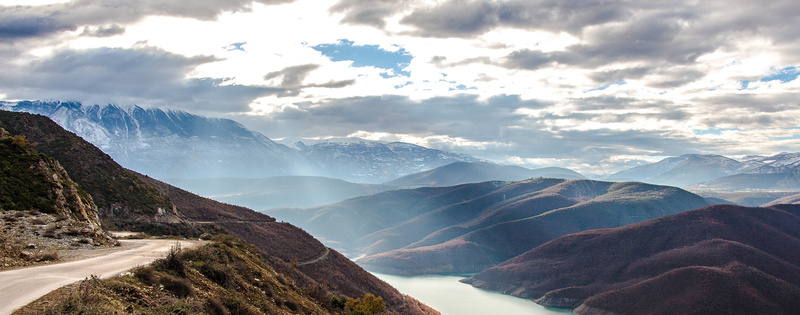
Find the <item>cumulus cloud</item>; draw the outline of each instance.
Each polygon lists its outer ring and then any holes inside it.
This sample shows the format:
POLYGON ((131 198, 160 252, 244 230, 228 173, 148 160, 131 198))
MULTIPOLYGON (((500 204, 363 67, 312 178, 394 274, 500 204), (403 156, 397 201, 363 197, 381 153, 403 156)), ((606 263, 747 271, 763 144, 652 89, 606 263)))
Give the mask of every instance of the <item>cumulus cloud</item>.
POLYGON ((143 47, 134 49, 104 48, 84 50, 63 50, 45 58, 39 59, 23 66, 8 63, 4 64, 5 75, 0 76, 0 86, 10 98, 24 99, 51 98, 98 101, 129 102, 145 105, 169 106, 208 111, 247 111, 249 102, 258 97, 280 93, 281 89, 249 86, 227 85, 223 79, 205 78, 187 78, 187 74, 200 65, 218 60, 210 56, 200 56, 188 57, 171 53, 152 47, 143 47))
POLYGON ((410 1, 406 0, 341 0, 329 9, 331 13, 344 13, 342 23, 368 25, 379 28, 383 28, 387 24, 384 19, 402 10, 410 1))
MULTIPOLYGON (((177 0, 154 0, 136 1, 114 0, 77 0, 71 2, 39 6, 28 6, 0 7, 0 39, 13 39, 33 37, 40 37, 64 31, 76 31, 80 26, 101 25, 112 23, 123 24, 135 22, 146 16, 155 15, 172 16, 190 18, 201 20, 213 20, 223 12, 248 11, 254 0, 206 0, 189 2, 177 0)), ((292 2, 294 0, 256 0, 255 2, 266 4, 276 4, 292 2)))

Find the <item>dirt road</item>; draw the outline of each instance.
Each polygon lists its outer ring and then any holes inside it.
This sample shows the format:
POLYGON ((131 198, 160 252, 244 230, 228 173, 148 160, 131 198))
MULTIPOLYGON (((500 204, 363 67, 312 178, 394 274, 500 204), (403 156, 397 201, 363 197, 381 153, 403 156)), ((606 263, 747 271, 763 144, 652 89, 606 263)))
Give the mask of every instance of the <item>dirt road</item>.
MULTIPOLYGON (((140 240, 121 240, 122 246, 119 251, 114 251, 106 255, 62 263, 4 271, 0 272, 0 315, 10 314, 15 310, 62 286, 84 279, 92 275, 103 277, 109 277, 117 275, 136 266, 146 264, 164 256, 176 242, 175 240, 157 240, 144 239, 140 240)), ((189 248, 201 243, 197 241, 180 241, 180 247, 189 248)))

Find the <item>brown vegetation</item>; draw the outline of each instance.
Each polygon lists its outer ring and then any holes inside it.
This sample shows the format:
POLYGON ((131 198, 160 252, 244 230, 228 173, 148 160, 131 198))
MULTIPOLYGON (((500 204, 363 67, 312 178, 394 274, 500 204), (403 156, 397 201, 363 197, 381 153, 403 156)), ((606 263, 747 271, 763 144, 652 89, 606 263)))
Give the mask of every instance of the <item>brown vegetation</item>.
POLYGON ((729 205, 716 205, 618 228, 586 231, 561 237, 465 280, 477 287, 511 293, 516 296, 533 299, 546 306, 579 308, 575 311, 582 314, 616 313, 621 314, 793 314, 800 308, 800 205, 782 205, 769 208, 751 208, 729 205))

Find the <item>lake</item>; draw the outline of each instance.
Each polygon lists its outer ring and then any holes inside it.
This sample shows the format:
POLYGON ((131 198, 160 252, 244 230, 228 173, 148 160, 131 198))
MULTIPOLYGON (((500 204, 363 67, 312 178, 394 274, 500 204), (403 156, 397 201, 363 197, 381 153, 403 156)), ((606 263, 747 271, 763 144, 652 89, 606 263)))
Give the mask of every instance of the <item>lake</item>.
POLYGON ((479 289, 457 281, 465 277, 449 275, 399 276, 372 272, 372 274, 385 281, 402 292, 411 296, 446 315, 524 314, 541 315, 556 315, 575 314, 568 309, 547 308, 528 300, 507 295, 496 292, 479 289))

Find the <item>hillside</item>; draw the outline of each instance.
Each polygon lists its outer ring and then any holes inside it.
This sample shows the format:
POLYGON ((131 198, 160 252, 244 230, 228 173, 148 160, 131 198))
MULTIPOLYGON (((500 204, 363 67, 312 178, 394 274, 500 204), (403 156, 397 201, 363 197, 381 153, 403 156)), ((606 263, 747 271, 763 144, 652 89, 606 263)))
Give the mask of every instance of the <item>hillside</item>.
POLYGON ((770 206, 778 204, 800 204, 800 194, 795 194, 791 195, 780 198, 764 203, 763 207, 764 206, 770 206))
POLYGON ((98 245, 110 245, 116 243, 103 230, 98 218, 98 210, 91 197, 75 183, 57 161, 37 151, 34 144, 27 141, 24 136, 8 134, 4 129, 0 128, 0 187, 0 226, 2 230, 0 241, 0 269, 29 265, 33 263, 60 259, 58 252, 67 249, 91 247, 98 245))
POLYGON ((488 182, 447 187, 438 187, 398 190, 348 200, 335 204, 305 209, 275 209, 268 212, 276 218, 297 224, 335 248, 340 249, 351 257, 370 255, 356 260, 359 264, 375 271, 399 274, 414 274, 460 272, 477 272, 517 255, 558 236, 599 227, 614 227, 708 205, 702 198, 677 188, 636 183, 614 183, 585 180, 544 179, 540 178, 517 182, 488 182))
POLYGON ((554 167, 535 169, 529 169, 517 166, 500 165, 484 162, 456 162, 427 171, 409 175, 387 182, 386 185, 401 187, 438 187, 453 186, 468 183, 476 183, 488 181, 516 181, 538 177, 573 179, 583 179, 584 177, 578 173, 567 169, 554 167))
POLYGON ((701 190, 699 191, 692 191, 692 192, 705 198, 709 201, 710 204, 734 204, 743 206, 754 207, 761 206, 767 204, 776 204, 781 203, 788 204, 793 202, 776 202, 776 200, 784 200, 783 197, 788 197, 797 193, 797 191, 725 191, 701 190))
POLYGON ((394 188, 386 185, 362 184, 352 183, 337 179, 323 177, 303 176, 281 176, 260 179, 238 178, 173 179, 164 180, 171 184, 195 193, 221 202, 243 206, 251 209, 260 210, 282 207, 310 207, 342 201, 351 198, 379 193, 394 188))
POLYGON ((794 314, 800 307, 800 231, 800 209, 796 206, 779 206, 771 208, 751 208, 728 205, 716 205, 613 229, 592 230, 560 237, 463 281, 477 287, 505 292, 520 297, 533 299, 541 305, 576 308, 575 313, 584 314, 794 314))
POLYGON ((746 191, 750 190, 769 191, 796 191, 800 190, 800 172, 796 173, 751 173, 737 174, 723 177, 701 183, 695 185, 687 186, 687 189, 698 190, 735 191, 746 191))
MULTIPOLYGON (((275 265, 263 259, 256 248, 228 235, 213 236, 211 243, 190 250, 175 248, 165 257, 149 265, 135 268, 129 273, 109 279, 89 278, 77 284, 68 286, 40 299, 17 312, 24 314, 101 314, 124 313, 189 314, 344 314, 350 311, 366 310, 364 303, 357 303, 354 299, 330 293, 322 286, 300 288, 275 265)), ((374 304, 378 310, 385 305, 382 300, 374 304)))
POLYGON ((368 292, 383 297, 390 312, 401 314, 422 314, 427 312, 413 307, 414 303, 404 303, 405 299, 398 291, 332 251, 316 263, 295 269, 291 267, 291 262, 316 257, 329 252, 327 248, 306 232, 287 223, 279 223, 273 218, 246 208, 221 203, 192 194, 186 191, 143 175, 124 169, 95 147, 71 133, 64 130, 46 117, 24 113, 0 112, 0 127, 7 127, 25 136, 44 152, 50 152, 69 173, 80 174, 73 179, 91 195, 105 197, 103 207, 98 202, 98 211, 103 225, 151 233, 190 236, 198 236, 204 232, 216 233, 223 229, 255 246, 273 260, 274 264, 283 266, 288 277, 304 287, 326 284, 331 291, 352 298, 361 297, 368 292), (99 181, 107 186, 102 186, 90 181, 99 181))

